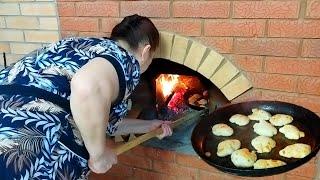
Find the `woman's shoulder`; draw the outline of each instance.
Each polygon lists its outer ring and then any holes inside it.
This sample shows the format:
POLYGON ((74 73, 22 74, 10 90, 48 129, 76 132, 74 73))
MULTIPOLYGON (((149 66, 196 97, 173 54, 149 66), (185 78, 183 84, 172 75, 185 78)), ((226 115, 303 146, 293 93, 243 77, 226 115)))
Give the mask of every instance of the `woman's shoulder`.
POLYGON ((109 38, 105 37, 67 37, 69 38, 65 38, 58 42, 54 44, 49 45, 49 50, 52 49, 58 49, 55 51, 68 52, 74 52, 77 54, 75 55, 84 56, 89 58, 100 57, 104 57, 104 58, 108 57, 107 59, 113 58, 121 63, 136 63, 136 58, 129 52, 123 48, 115 41, 109 38))
POLYGON ((120 48, 115 41, 111 40, 112 39, 93 37, 68 37, 63 39, 62 39, 57 42, 49 44, 46 48, 49 52, 53 52, 55 53, 56 51, 63 52, 81 52, 77 54, 80 55, 87 55, 92 53, 98 55, 102 53, 117 53, 122 52, 123 54, 123 49, 120 48))
POLYGON ((120 46, 119 46, 117 42, 107 37, 66 37, 68 38, 64 38, 57 42, 55 43, 58 44, 70 44, 74 46, 84 44, 82 45, 87 44, 93 46, 98 46, 103 47, 108 50, 117 51, 121 51, 125 52, 127 51, 120 46))
POLYGON ((127 61, 130 59, 131 61, 135 61, 136 60, 134 56, 129 52, 118 44, 119 43, 109 38, 91 38, 92 40, 98 42, 90 48, 90 50, 94 50, 97 54, 98 55, 110 55, 121 61, 127 61))
POLYGON ((105 42, 109 43, 116 44, 115 42, 110 39, 106 38, 90 37, 79 37, 73 36, 75 37, 71 36, 73 37, 67 37, 60 40, 52 44, 77 44, 86 43, 95 44, 104 43, 102 42, 107 43, 105 42))
POLYGON ((58 43, 75 43, 73 44, 77 43, 90 42, 100 42, 104 40, 102 38, 88 37, 79 37, 73 36, 75 37, 68 37, 64 38, 57 42, 58 43))

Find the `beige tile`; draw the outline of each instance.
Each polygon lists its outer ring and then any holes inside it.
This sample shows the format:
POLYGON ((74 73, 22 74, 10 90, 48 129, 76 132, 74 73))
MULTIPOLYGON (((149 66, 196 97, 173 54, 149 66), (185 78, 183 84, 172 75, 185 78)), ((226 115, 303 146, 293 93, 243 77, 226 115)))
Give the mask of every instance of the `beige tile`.
POLYGON ((192 42, 190 49, 187 56, 186 57, 185 62, 184 60, 184 65, 189 67, 190 68, 194 70, 197 70, 198 67, 201 62, 202 59, 207 48, 203 44, 193 41, 195 42, 192 42))
POLYGON ((188 46, 188 42, 189 42, 188 38, 182 36, 176 35, 174 39, 173 46, 171 54, 171 60, 178 63, 183 64, 185 56, 186 56, 188 46))
POLYGON ((27 1, 25 2, 31 1, 35 1, 33 0, 0 0, 2 2, 22 2, 27 1))
POLYGON ((40 26, 39 23, 38 19, 35 17, 16 16, 15 16, 13 17, 5 17, 7 26, 8 28, 23 29, 39 29, 40 26))
POLYGON ((55 16, 56 14, 56 10, 55 3, 20 3, 21 13, 23 15, 33 15, 50 16, 55 16))
POLYGON ((252 86, 249 80, 242 74, 239 75, 241 76, 239 76, 225 86, 221 89, 222 93, 225 95, 228 100, 231 100, 240 95, 252 87, 252 86))
POLYGON ((0 41, 24 41, 23 32, 24 31, 16 30, 0 30, 0 41))
POLYGON ((226 63, 221 66, 210 79, 216 86, 220 89, 226 84, 234 77, 239 73, 239 71, 231 62, 227 60, 226 63))
POLYGON ((59 33, 56 31, 25 31, 25 34, 26 42, 42 42, 47 43, 54 42, 58 40, 59 40, 59 33))
POLYGON ((10 52, 10 48, 9 43, 0 42, 0 55, 1 57, 3 52, 9 53, 10 52))
POLYGON ((203 63, 200 66, 197 71, 207 78, 210 79, 210 78, 219 66, 223 60, 225 58, 222 55, 213 50, 211 50, 208 55, 205 59, 203 63))
MULTIPOLYGON (((7 65, 9 66, 10 65, 18 61, 23 57, 25 56, 23 55, 10 54, 6 54, 7 65)), ((0 62, 1 65, 3 65, 3 62, 0 62)))
POLYGON ((18 15, 20 14, 19 5, 18 3, 4 3, 0 1, 0 15, 18 15))
POLYGON ((4 67, 4 59, 2 54, 1 52, 0 59, 0 69, 1 71, 4 67))
POLYGON ((4 69, 4 59, 2 55, 0 57, 0 70, 4 69))
POLYGON ((5 28, 6 27, 5 18, 4 17, 0 17, 0 28, 5 28))
POLYGON ((32 43, 10 43, 11 52, 14 54, 27 54, 34 50, 39 48, 42 47, 42 44, 38 43, 40 44, 32 43))
POLYGON ((160 32, 160 57, 163 58, 170 60, 168 59, 170 59, 171 49, 172 49, 172 45, 174 34, 167 32, 160 32))

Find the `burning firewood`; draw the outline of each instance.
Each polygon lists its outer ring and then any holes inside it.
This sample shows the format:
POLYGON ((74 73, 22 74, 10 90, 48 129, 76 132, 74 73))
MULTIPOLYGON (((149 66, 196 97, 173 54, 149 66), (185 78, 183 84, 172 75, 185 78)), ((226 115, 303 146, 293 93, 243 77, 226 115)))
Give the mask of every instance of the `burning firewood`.
POLYGON ((188 99, 189 104, 195 104, 196 101, 201 98, 201 95, 199 94, 194 94, 188 98, 188 99))
POLYGON ((205 99, 200 99, 202 100, 198 100, 197 103, 201 105, 207 105, 208 101, 205 99))
POLYGON ((200 80, 200 79, 194 76, 190 76, 173 74, 162 74, 157 77, 156 82, 156 107, 159 115, 158 117, 166 120, 170 119, 174 119, 175 115, 181 114, 191 109, 201 109, 206 107, 208 103, 209 96, 208 92, 205 87, 200 80))
POLYGON ((183 105, 184 101, 184 95, 186 90, 182 90, 184 89, 180 90, 176 92, 174 92, 174 94, 171 99, 168 103, 168 107, 173 110, 175 111, 179 111, 180 107, 183 105))
POLYGON ((204 107, 202 108, 206 107, 207 103, 208 105, 208 99, 207 101, 208 96, 208 92, 207 91, 203 91, 205 92, 198 94, 198 93, 191 95, 188 99, 188 104, 192 106, 193 106, 204 107))

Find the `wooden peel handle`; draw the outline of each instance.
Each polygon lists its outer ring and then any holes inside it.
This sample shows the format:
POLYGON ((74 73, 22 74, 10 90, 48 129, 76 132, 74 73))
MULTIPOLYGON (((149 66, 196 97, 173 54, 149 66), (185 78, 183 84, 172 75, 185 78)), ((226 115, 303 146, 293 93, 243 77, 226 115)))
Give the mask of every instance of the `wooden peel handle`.
MULTIPOLYGON (((138 137, 124 144, 120 145, 114 149, 115 153, 118 155, 119 155, 127 151, 144 142, 152 138, 162 134, 162 129, 161 127, 138 137)), ((204 115, 208 113, 208 110, 206 109, 199 111, 194 111, 178 119, 171 124, 170 125, 171 128, 173 129, 181 124, 185 122, 193 119, 196 117, 198 117, 204 115)))

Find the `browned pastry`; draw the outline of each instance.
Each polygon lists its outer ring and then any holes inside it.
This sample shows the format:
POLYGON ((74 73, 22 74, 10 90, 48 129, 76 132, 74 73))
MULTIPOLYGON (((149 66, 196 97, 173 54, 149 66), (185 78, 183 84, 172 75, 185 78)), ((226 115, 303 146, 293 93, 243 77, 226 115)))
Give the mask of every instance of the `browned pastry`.
POLYGON ((217 149, 217 155, 220 157, 224 157, 230 155, 236 150, 238 150, 241 146, 241 142, 239 140, 235 139, 227 139, 229 140, 225 140, 219 143, 217 149))

